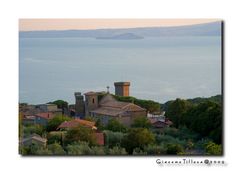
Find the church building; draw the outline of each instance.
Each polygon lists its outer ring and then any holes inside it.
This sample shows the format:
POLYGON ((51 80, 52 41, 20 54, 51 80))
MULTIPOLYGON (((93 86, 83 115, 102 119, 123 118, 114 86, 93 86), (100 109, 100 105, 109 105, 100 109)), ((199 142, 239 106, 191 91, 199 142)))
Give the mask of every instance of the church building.
MULTIPOLYGON (((147 110, 133 103, 123 102, 116 100, 109 92, 109 90, 107 93, 103 94, 103 92, 92 92, 92 91, 84 94, 85 98, 85 102, 83 99, 83 94, 82 96, 80 92, 75 93, 76 102, 75 107, 76 112, 76 116, 79 116, 80 118, 84 118, 84 116, 90 116, 97 119, 100 119, 103 124, 106 125, 109 121, 111 119, 115 119, 127 126, 129 126, 133 123, 134 119, 140 116, 147 116, 147 110), (103 95, 104 96, 99 99, 99 95, 103 95)), ((115 84, 114 82, 115 88, 115 95, 122 96, 129 96, 129 90, 130 82, 116 82, 115 84)))

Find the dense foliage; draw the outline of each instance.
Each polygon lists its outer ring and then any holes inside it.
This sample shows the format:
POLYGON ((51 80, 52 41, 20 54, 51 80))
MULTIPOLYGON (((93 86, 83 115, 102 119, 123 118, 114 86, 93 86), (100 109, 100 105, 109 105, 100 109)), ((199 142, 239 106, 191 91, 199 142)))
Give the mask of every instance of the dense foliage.
POLYGON ((183 124, 190 129, 198 133, 203 137, 208 137, 212 139, 215 143, 221 144, 222 140, 222 112, 221 105, 213 102, 208 101, 198 104, 200 105, 194 106, 185 113, 183 117, 183 124))
POLYGON ((136 118, 135 118, 133 123, 132 126, 133 127, 146 128, 150 128, 151 126, 151 124, 148 118, 143 116, 141 116, 136 118))
POLYGON ((126 132, 127 128, 121 123, 117 120, 115 119, 110 119, 108 123, 105 128, 107 130, 113 131, 116 132, 126 132))
POLYGON ((57 128, 62 122, 71 120, 71 118, 67 116, 62 115, 58 115, 48 121, 47 127, 47 131, 55 131, 57 128))
MULTIPOLYGON (((56 128, 64 121, 70 120, 71 118, 60 115, 55 117, 49 121, 46 127, 39 125, 22 125, 22 114, 19 115, 19 122, 21 123, 19 127, 20 137, 27 137, 32 134, 36 133, 42 137, 47 139, 47 146, 41 146, 37 144, 33 144, 29 146, 20 146, 19 150, 21 154, 26 155, 127 155, 185 155, 222 155, 222 113, 221 96, 215 96, 208 99, 203 98, 187 99, 189 100, 178 99, 168 102, 166 108, 166 118, 169 118, 173 122, 173 126, 162 128, 154 128, 146 117, 140 117, 136 118, 131 126, 127 127, 115 119, 111 119, 105 127, 100 120, 94 119, 91 117, 86 117, 86 120, 95 121, 99 131, 104 132, 104 146, 97 145, 95 131, 89 128, 81 126, 74 128, 66 129, 63 131, 56 131, 56 128)), ((130 100, 135 103, 138 101, 132 97, 118 98, 122 101, 130 100)), ((148 110, 154 111, 158 110, 154 108, 157 104, 154 103, 148 110)), ((146 103, 145 108, 148 107, 146 103)))
POLYGON ((166 112, 166 116, 172 121, 174 126, 177 128, 182 124, 182 120, 183 114, 185 114, 191 106, 191 105, 188 101, 184 100, 178 98, 169 105, 167 110, 166 112))
POLYGON ((138 99, 134 97, 129 97, 131 96, 125 97, 121 96, 113 95, 118 101, 129 102, 131 102, 139 106, 144 108, 151 113, 156 112, 160 112, 160 104, 157 102, 150 100, 146 100, 138 99))
POLYGON ((68 144, 70 144, 77 141, 83 141, 87 142, 91 145, 96 145, 96 137, 93 133, 92 129, 82 126, 77 126, 79 127, 72 128, 67 131, 64 141, 65 145, 68 144))
POLYGON ((131 128, 128 133, 124 137, 122 143, 122 145, 126 150, 129 154, 132 154, 134 149, 137 148, 143 149, 146 146, 155 142, 155 137, 153 133, 147 129, 143 128, 131 128))
POLYGON ((68 106, 68 102, 67 102, 63 100, 56 100, 52 102, 48 102, 48 104, 53 104, 58 105, 56 106, 60 109, 66 108, 67 110, 68 106))

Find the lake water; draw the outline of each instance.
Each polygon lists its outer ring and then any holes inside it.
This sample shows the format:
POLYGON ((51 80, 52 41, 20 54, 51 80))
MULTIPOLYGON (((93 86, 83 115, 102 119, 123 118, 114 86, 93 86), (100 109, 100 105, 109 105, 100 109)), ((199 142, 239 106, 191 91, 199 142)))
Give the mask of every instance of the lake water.
POLYGON ((19 74, 20 82, 19 86, 20 102, 25 102, 33 104, 44 103, 58 99, 62 99, 74 104, 74 92, 101 91, 106 91, 106 86, 110 86, 110 92, 114 93, 114 81, 131 81, 130 95, 138 98, 155 100, 163 103, 169 100, 177 98, 183 98, 206 97, 221 93, 221 38, 212 36, 210 37, 202 37, 174 37, 146 38, 138 40, 97 40, 93 38, 20 38, 19 42, 20 46, 19 57, 19 74))

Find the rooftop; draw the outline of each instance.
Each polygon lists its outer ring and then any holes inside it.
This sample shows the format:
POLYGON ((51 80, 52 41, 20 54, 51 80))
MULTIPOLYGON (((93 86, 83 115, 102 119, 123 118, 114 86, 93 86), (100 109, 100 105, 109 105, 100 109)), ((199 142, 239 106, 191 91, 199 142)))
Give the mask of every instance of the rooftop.
POLYGON ((88 92, 83 94, 87 96, 92 95, 97 95, 97 93, 92 91, 88 92))
POLYGON ((46 119, 52 119, 55 115, 54 114, 50 112, 45 112, 47 113, 39 113, 35 114, 36 117, 40 117, 46 119))
POLYGON ((39 141, 45 143, 47 142, 47 139, 46 138, 42 138, 40 135, 36 134, 32 134, 32 135, 26 138, 22 139, 22 142, 24 142, 34 139, 34 140, 39 141))
POLYGON ((128 112, 141 111, 145 111, 145 109, 140 107, 141 106, 136 105, 132 103, 117 101, 112 95, 108 94, 101 99, 100 104, 99 102, 100 107, 90 112, 104 115, 116 116, 120 114, 126 114, 128 112))
POLYGON ((117 85, 125 85, 130 86, 130 82, 116 82, 114 83, 115 87, 117 85))
POLYGON ((76 119, 68 121, 66 121, 60 124, 57 129, 66 128, 72 128, 76 127, 80 125, 82 125, 86 127, 89 127, 93 129, 97 129, 96 125, 95 127, 95 122, 87 121, 88 120, 77 119, 76 117, 76 119))

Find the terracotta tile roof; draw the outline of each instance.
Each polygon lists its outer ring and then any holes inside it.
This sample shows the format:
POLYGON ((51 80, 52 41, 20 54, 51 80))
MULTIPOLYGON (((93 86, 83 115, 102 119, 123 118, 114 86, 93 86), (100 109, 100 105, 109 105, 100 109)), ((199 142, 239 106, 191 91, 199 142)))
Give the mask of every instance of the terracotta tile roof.
POLYGON ((144 111, 145 109, 135 104, 127 102, 117 101, 112 95, 108 94, 102 98, 99 104, 101 107, 105 107, 107 108, 109 107, 113 108, 117 108, 121 109, 125 111, 144 111))
POLYGON ((113 108, 109 107, 108 108, 106 107, 102 107, 98 108, 92 111, 89 112, 103 115, 116 116, 123 113, 124 112, 120 109, 113 108))
POLYGON ((47 113, 41 113, 35 114, 35 116, 40 117, 46 119, 52 119, 55 115, 54 114, 50 112, 45 112, 47 113))
POLYGON ((87 121, 88 120, 77 119, 73 119, 75 120, 67 121, 66 121, 60 124, 57 129, 66 128, 71 128, 76 127, 80 125, 82 125, 86 127, 89 127, 93 129, 97 129, 96 125, 95 127, 95 122, 87 121))
POLYGON ((92 111, 89 112, 103 115, 116 116, 121 114, 122 115, 127 115, 131 112, 144 111, 146 110, 134 104, 130 103, 123 102, 120 102, 116 104, 114 103, 107 103, 96 109, 92 111), (122 103, 124 103, 120 106, 118 106, 122 103))
POLYGON ((172 121, 171 121, 167 119, 165 121, 161 121, 155 118, 149 118, 150 123, 157 126, 162 126, 163 127, 167 125, 172 125, 173 124, 172 121))
POLYGON ((26 116, 22 119, 30 119, 28 120, 33 119, 31 120, 35 119, 35 116, 29 115, 30 116, 26 116))
POLYGON ((172 121, 168 120, 166 120, 165 123, 169 125, 172 125, 174 123, 172 121))
POLYGON ((125 111, 145 111, 147 110, 139 106, 132 103, 129 103, 129 104, 123 107, 122 109, 125 111))
POLYGON ((118 108, 122 108, 130 104, 131 103, 116 101, 110 101, 106 102, 100 105, 103 107, 107 107, 118 108))
POLYGON ((99 145, 104 145, 104 134, 102 133, 94 133, 96 137, 97 143, 99 145))

